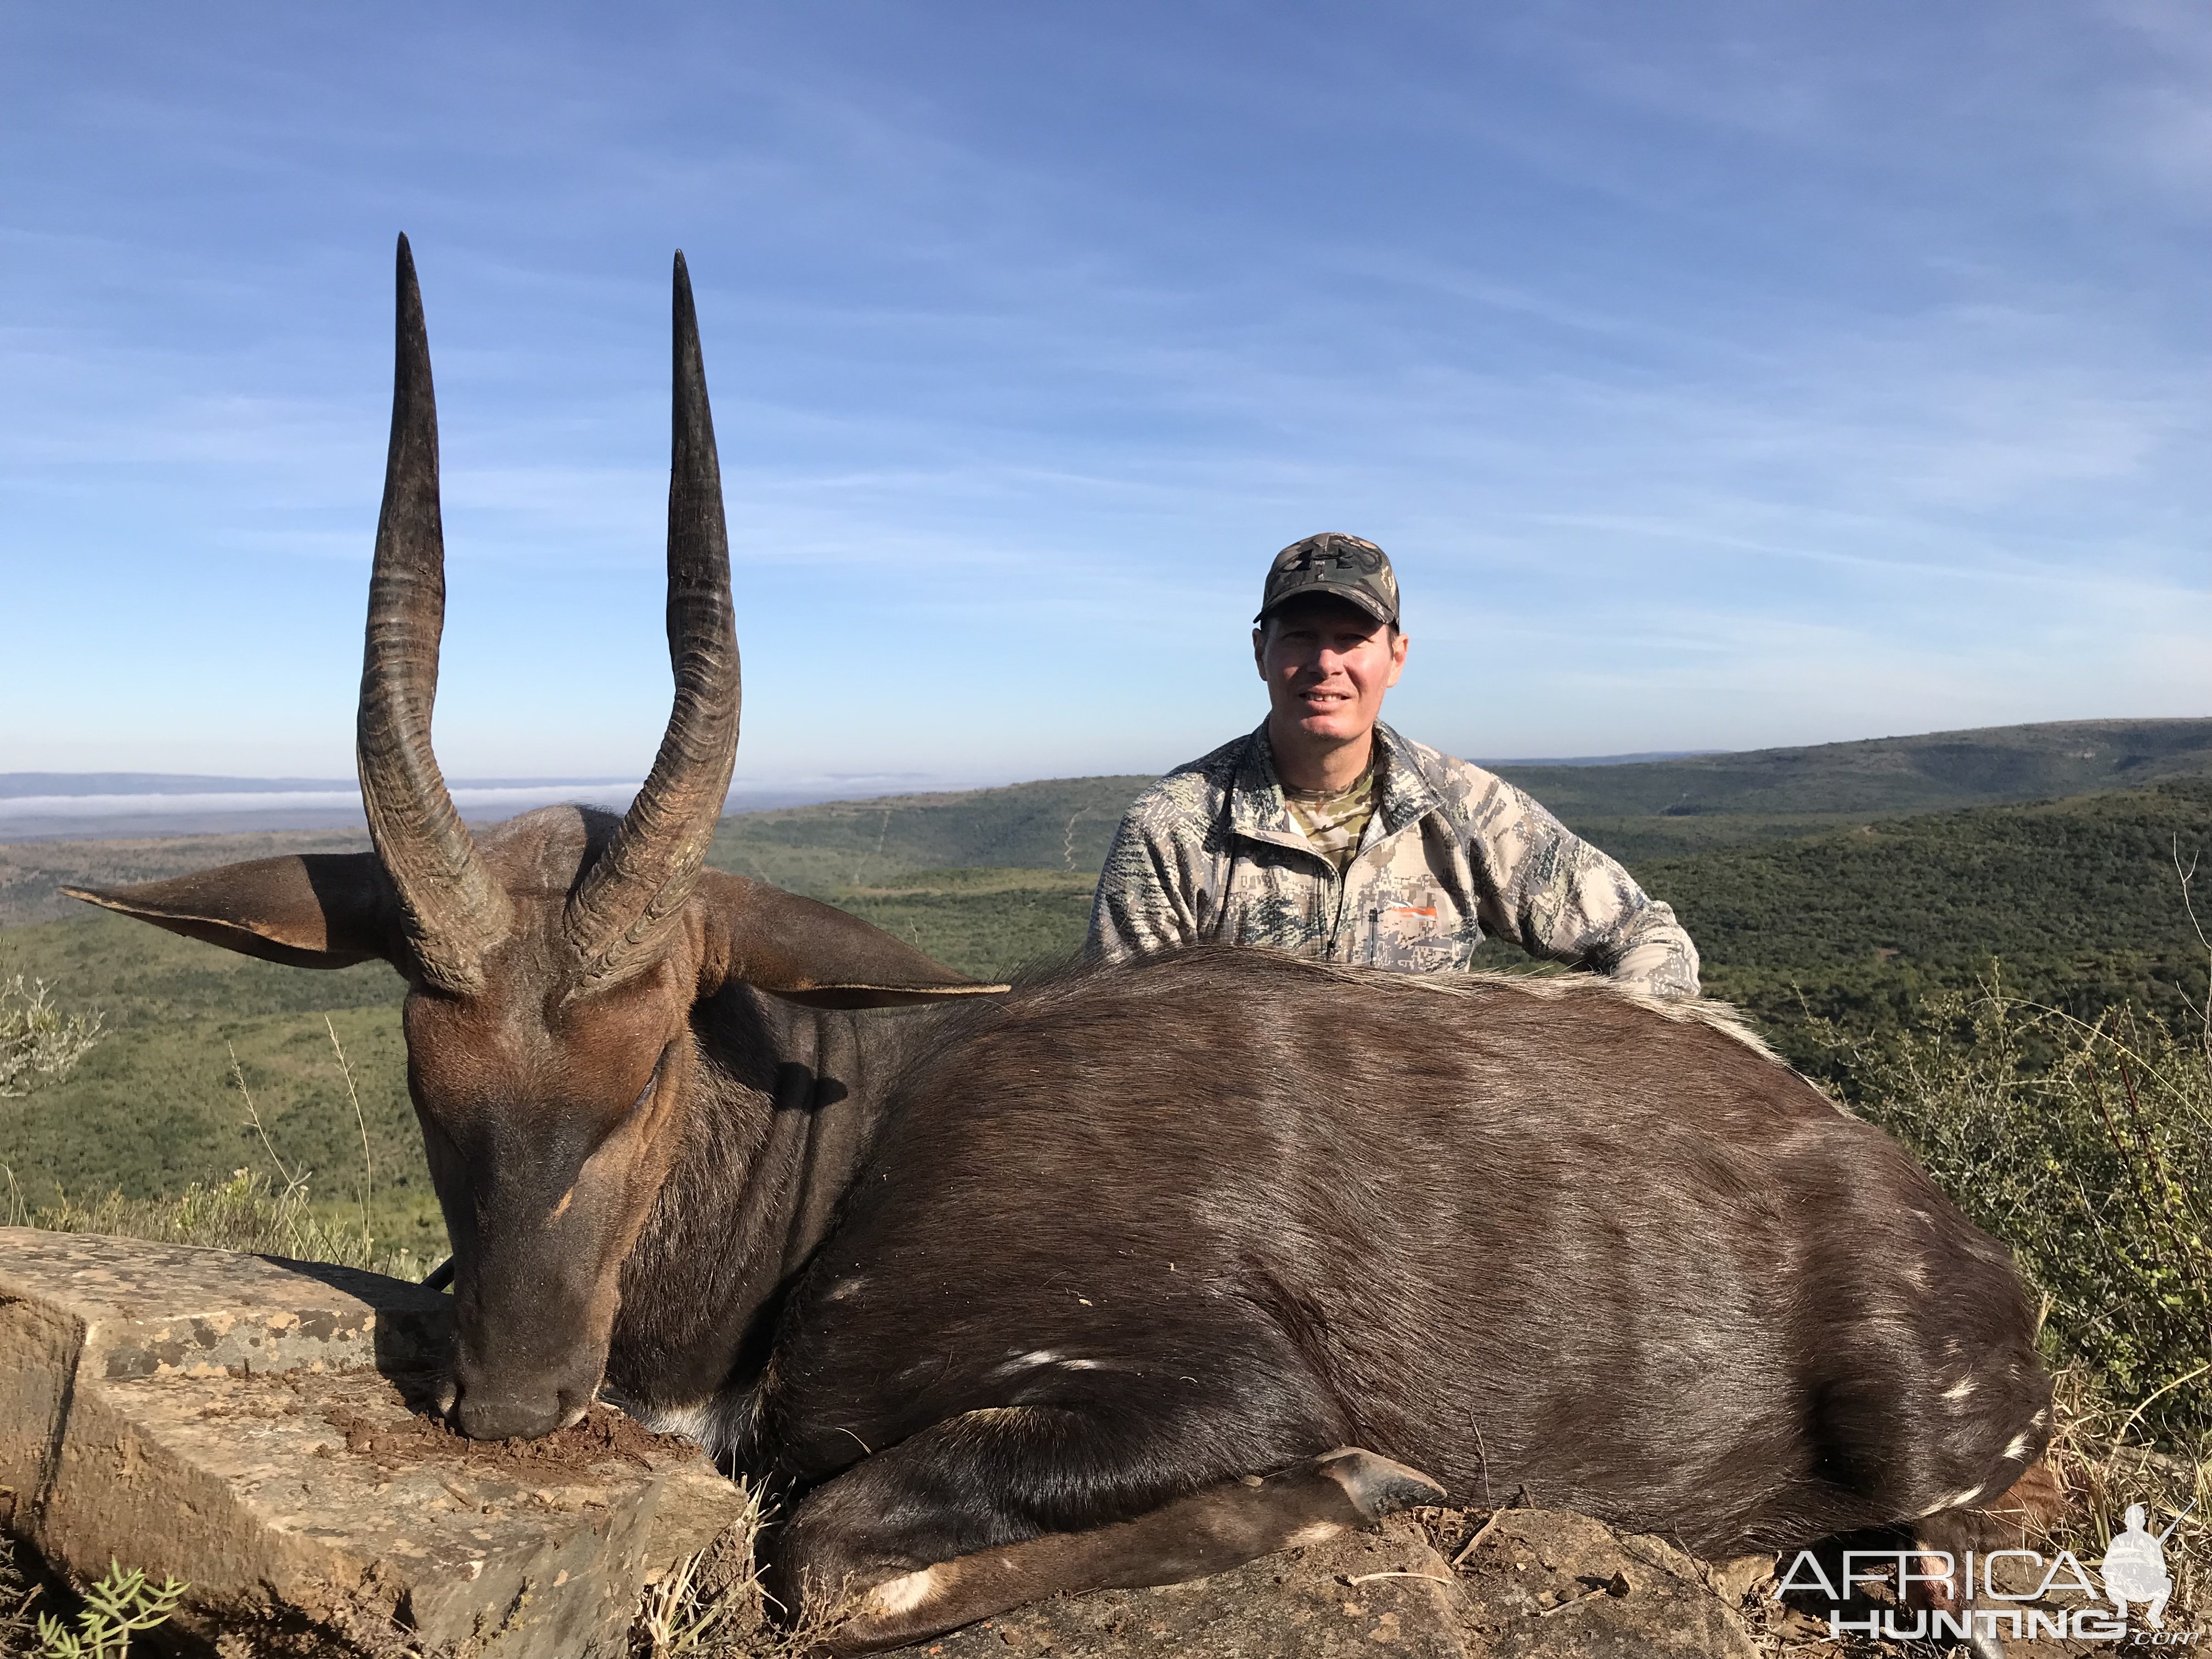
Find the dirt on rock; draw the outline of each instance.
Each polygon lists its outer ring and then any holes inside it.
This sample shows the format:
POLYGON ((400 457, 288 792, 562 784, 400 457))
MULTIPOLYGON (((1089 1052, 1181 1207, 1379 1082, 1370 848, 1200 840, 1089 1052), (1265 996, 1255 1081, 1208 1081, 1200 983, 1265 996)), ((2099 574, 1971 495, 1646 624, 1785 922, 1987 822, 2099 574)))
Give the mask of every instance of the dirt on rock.
POLYGON ((653 1467, 648 1453, 664 1447, 672 1452, 685 1449, 689 1443, 653 1433, 612 1407, 599 1403, 579 1423, 536 1440, 477 1441, 458 1433, 432 1415, 414 1412, 400 1422, 364 1417, 337 1405, 324 1411, 325 1419, 344 1437, 345 1449, 390 1468, 434 1462, 459 1462, 488 1472, 534 1476, 586 1472, 615 1461, 643 1469, 653 1467))
POLYGON ((595 1402, 583 1420, 538 1439, 474 1440, 447 1426, 435 1404, 437 1378, 427 1375, 389 1376, 368 1370, 332 1372, 294 1371, 235 1376, 234 1397, 202 1414, 262 1419, 315 1413, 329 1424, 336 1437, 319 1449, 322 1456, 348 1455, 368 1460, 385 1471, 430 1465, 460 1466, 473 1474, 544 1481, 550 1477, 580 1475, 614 1463, 647 1470, 655 1467, 655 1455, 681 1459, 696 1449, 682 1437, 655 1433, 609 1405, 595 1402))

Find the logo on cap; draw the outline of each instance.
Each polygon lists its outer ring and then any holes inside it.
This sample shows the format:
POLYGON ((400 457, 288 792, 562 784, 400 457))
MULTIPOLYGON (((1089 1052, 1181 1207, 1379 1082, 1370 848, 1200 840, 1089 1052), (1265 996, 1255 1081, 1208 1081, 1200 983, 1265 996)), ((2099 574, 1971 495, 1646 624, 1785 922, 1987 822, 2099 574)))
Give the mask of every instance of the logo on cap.
POLYGON ((1255 622, 1291 599, 1316 594, 1352 603, 1380 622, 1396 625, 1400 595, 1388 555, 1376 544, 1341 532, 1324 532, 1301 539, 1281 550, 1273 559, 1264 586, 1262 605, 1255 622))

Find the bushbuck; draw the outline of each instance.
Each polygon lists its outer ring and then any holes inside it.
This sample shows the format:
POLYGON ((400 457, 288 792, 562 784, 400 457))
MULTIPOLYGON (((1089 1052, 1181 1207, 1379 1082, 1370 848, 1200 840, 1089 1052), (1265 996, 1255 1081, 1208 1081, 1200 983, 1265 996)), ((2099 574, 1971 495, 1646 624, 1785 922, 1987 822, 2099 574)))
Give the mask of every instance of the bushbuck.
POLYGON ((473 836, 458 817, 429 744, 444 589, 434 412, 420 293, 401 239, 394 416, 368 610, 357 749, 373 853, 269 859, 80 898, 230 949, 310 968, 384 958, 404 977, 409 1083, 455 1254, 459 1352, 445 1407, 471 1437, 540 1436, 578 1418, 602 1388, 649 1424, 690 1432, 738 1471, 782 1483, 794 1506, 773 1548, 787 1597, 846 1607, 831 1644, 841 1653, 896 1646, 1057 1590, 1178 1581, 1424 1502, 1529 1497, 1729 1553, 1899 1524, 1934 1548, 1966 1540, 2045 1450, 2050 1393, 2014 1267, 1881 1133, 1838 1109, 1709 1004, 1659 1005, 1588 979, 1400 976, 1220 947, 1047 974, 1014 990, 975 983, 852 917, 702 864, 733 766, 740 692, 719 475, 690 292, 677 256, 667 603, 675 707, 651 774, 625 816, 554 807, 473 836), (936 1013, 867 1012, 951 1000, 936 1013))

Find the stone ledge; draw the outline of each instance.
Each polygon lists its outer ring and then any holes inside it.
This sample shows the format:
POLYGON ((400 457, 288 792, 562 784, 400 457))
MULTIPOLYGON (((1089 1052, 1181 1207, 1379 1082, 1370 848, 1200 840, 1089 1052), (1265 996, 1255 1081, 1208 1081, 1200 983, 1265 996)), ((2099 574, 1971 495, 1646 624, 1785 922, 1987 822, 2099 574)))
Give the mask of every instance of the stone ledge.
POLYGON ((104 1380, 301 1369, 340 1370, 377 1364, 400 1369, 436 1364, 453 1339, 452 1299, 421 1285, 341 1267, 90 1235, 0 1228, 0 1304, 32 1301, 77 1324, 81 1368, 104 1380))
POLYGON ((487 1445, 449 1435, 421 1410, 451 1339, 451 1300, 421 1286, 340 1268, 126 1240, 0 1229, 0 1483, 1 1521, 74 1576, 96 1577, 111 1558, 192 1584, 179 1626, 189 1636, 250 1628, 270 1651, 388 1651, 396 1626, 425 1644, 489 1659, 557 1659, 621 1652, 643 1582, 741 1515, 740 1494, 687 1442, 652 1435, 608 1407, 546 1441, 487 1445))

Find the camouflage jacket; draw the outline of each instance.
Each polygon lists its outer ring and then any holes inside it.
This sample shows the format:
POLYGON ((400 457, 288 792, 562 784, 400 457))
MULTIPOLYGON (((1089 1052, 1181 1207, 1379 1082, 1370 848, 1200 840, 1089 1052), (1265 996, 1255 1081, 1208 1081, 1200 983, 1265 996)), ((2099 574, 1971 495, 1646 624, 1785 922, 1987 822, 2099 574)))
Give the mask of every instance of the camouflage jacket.
POLYGON ((1651 900, 1617 862, 1574 835, 1524 792, 1480 768, 1407 740, 1379 723, 1376 806, 1356 854, 1341 877, 1292 821, 1274 771, 1265 726, 1168 775, 1138 800, 1123 819, 1107 857, 1091 915, 1091 948, 1115 958, 1201 942, 1266 945, 1310 957, 1409 971, 1468 969, 1487 928, 1535 956, 1603 972, 1656 996, 1691 997, 1698 994, 1698 955, 1668 905, 1651 900))

